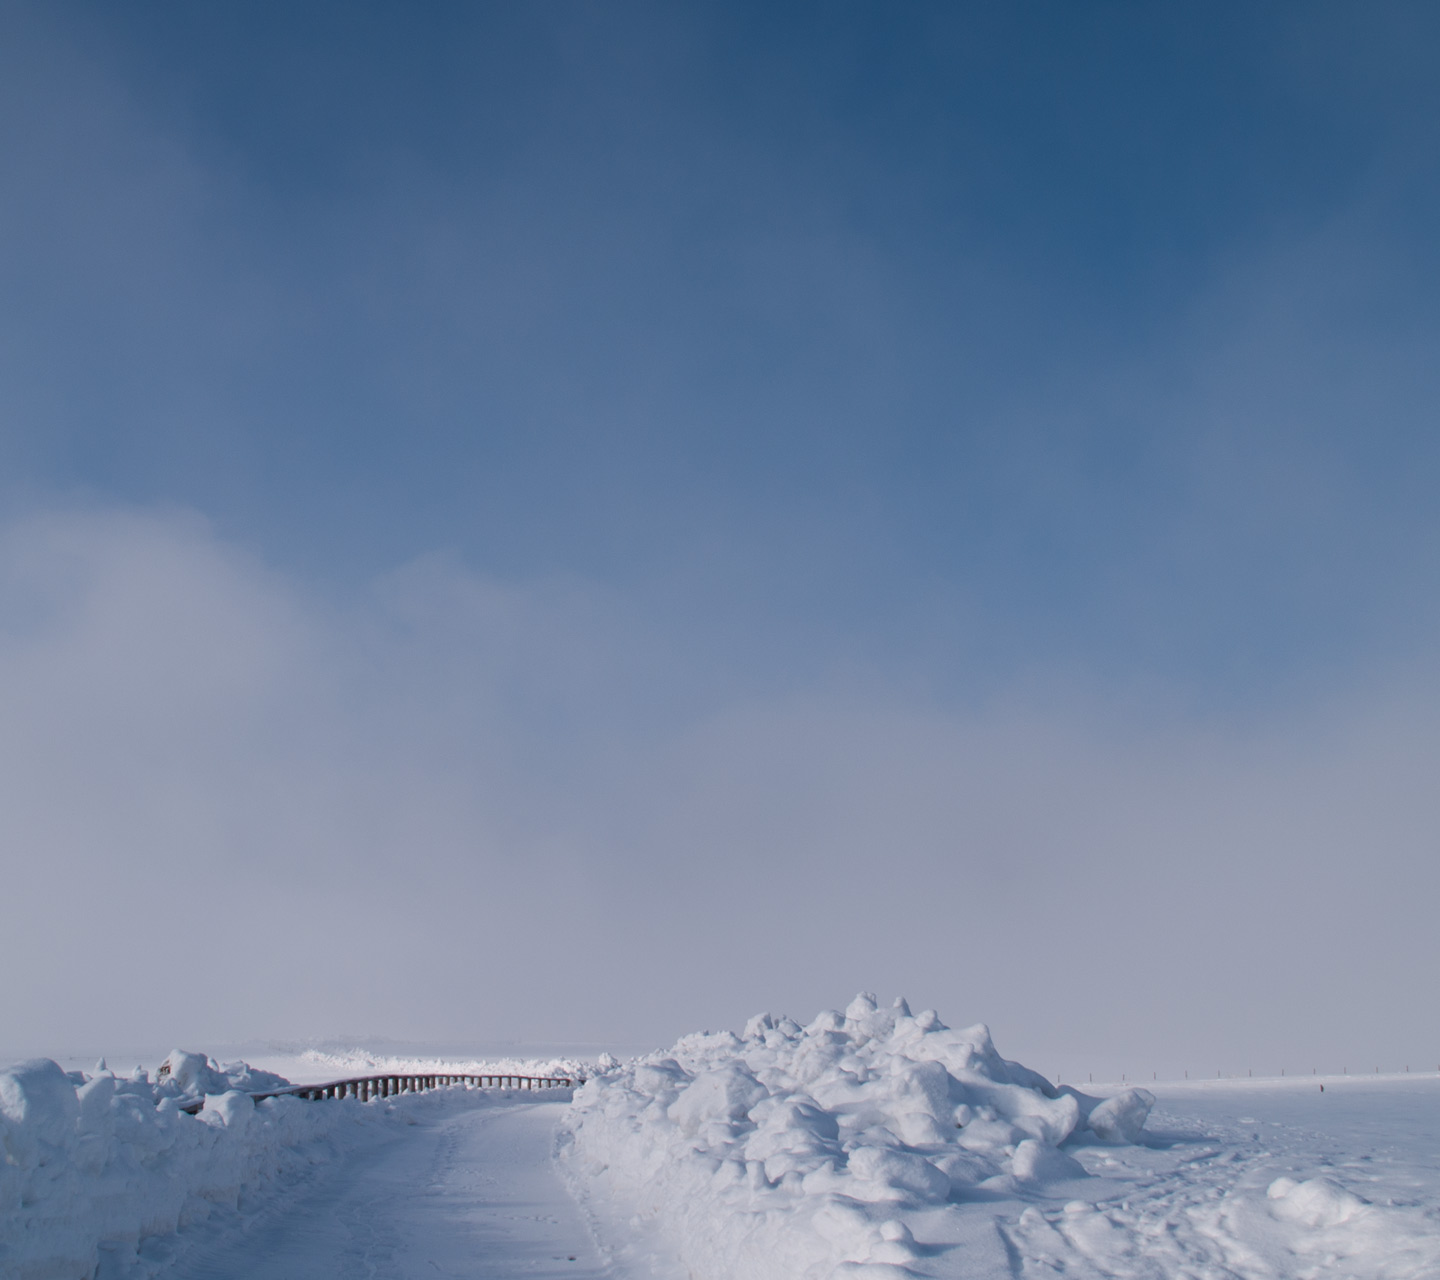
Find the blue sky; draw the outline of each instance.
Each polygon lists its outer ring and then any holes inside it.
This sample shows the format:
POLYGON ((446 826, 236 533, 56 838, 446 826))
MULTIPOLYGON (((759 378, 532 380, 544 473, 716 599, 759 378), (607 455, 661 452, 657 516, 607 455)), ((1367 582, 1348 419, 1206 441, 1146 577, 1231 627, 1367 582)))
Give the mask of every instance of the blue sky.
MULTIPOLYGON (((1062 791, 1081 760, 1165 758, 1192 780, 1197 742, 1223 762, 1257 749, 1279 775, 1329 726, 1381 720, 1429 681, 1436 624, 1437 145, 1436 12, 1427 5, 472 5, 324 4, 8 4, 0 22, 0 490, 13 550, 4 611, 14 635, 83 636, 86 654, 113 644, 55 604, 99 589, 112 540, 149 565, 189 546, 210 577, 307 617, 294 627, 415 712, 413 740, 453 745, 442 767, 534 790, 503 839, 537 841, 559 794, 575 797, 573 858, 599 883, 625 879, 614 848, 687 847, 711 801, 661 822, 654 772, 679 736, 807 705, 811 733, 857 747, 820 790, 865 788, 866 716, 946 716, 980 744, 1048 715, 1036 742, 1075 741, 1046 765, 1062 791), (409 687, 404 654, 434 675, 423 694, 409 687)), ((1095 834, 1079 816, 1037 835, 1013 807, 971 830, 939 777, 910 807, 962 865, 980 839, 1059 865, 1095 834)), ((822 802, 784 821, 737 782, 745 842, 801 866, 835 813, 822 802)), ((1001 790, 1050 749, 996 748, 1001 790)), ((655 893, 667 912, 709 873, 692 869, 655 893)), ((1261 858, 1277 875, 1304 855, 1286 843, 1261 858)), ((990 998, 1024 1008, 1033 988, 1000 985, 990 998)), ((349 769, 317 741, 314 768, 349 769)), ((1164 881, 1166 836, 1145 845, 1164 881)), ((926 759, 923 732, 897 758, 926 759)), ((337 726, 355 701, 332 690, 337 726)))
POLYGON ((1429 554, 1435 454, 1427 413, 1435 314, 1433 18, 1419 5, 1357 15, 1343 7, 1037 5, 884 11, 872 6, 435 6, 303 5, 220 12, 174 5, 21 7, 7 115, 18 180, 12 192, 9 474, 44 489, 199 505, 233 535, 317 576, 357 576, 442 545, 502 574, 583 572, 704 620, 751 620, 760 650, 797 628, 803 653, 851 640, 870 658, 945 668, 956 649, 987 667, 1022 654, 1203 683, 1207 697, 1282 679, 1317 655, 1340 660, 1379 638, 1359 613, 1404 608, 1382 564, 1429 554))

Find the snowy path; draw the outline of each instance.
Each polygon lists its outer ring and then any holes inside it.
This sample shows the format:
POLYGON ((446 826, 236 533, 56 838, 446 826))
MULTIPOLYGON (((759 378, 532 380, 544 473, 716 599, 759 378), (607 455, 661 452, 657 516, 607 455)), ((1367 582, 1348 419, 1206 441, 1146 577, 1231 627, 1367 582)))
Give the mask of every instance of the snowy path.
POLYGON ((165 1275, 180 1280, 436 1280, 442 1277, 598 1280, 608 1276, 576 1207, 559 1180, 551 1161, 555 1126, 563 1111, 563 1102, 492 1103, 474 1094, 459 1094, 442 1105, 416 1109, 414 1124, 388 1136, 367 1154, 330 1173, 277 1212, 266 1213, 242 1232, 227 1232, 188 1250, 183 1264, 165 1275))

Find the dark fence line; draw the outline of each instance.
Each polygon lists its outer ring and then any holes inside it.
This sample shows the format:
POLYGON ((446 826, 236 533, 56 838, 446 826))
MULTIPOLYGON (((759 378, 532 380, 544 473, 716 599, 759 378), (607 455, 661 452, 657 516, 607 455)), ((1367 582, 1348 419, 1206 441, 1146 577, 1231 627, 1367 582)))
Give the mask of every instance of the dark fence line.
MULTIPOLYGON (((273 1097, 292 1096, 308 1100, 353 1098, 363 1101, 448 1087, 491 1088, 518 1090, 537 1090, 559 1088, 572 1088, 584 1083, 583 1078, 526 1076, 505 1074, 445 1074, 389 1074, 351 1078, 319 1084, 294 1085, 275 1090, 252 1093, 248 1095, 256 1102, 273 1097)), ((191 1114, 197 1114, 204 1107, 204 1098, 182 1102, 180 1109, 191 1114)))

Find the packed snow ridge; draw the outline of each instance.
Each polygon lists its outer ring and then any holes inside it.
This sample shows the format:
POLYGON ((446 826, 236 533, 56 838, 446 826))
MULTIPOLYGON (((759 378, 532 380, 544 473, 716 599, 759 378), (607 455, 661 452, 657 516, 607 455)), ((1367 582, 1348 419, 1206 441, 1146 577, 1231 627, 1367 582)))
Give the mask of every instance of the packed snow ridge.
POLYGON ((597 1076, 576 1093, 563 1152, 575 1193, 589 1205, 602 1234, 614 1236, 619 1220, 632 1232, 653 1232, 658 1250, 677 1253, 695 1275, 747 1276, 753 1280, 821 1280, 832 1276, 891 1280, 916 1274, 909 1265, 921 1256, 901 1211, 926 1210, 927 1229, 936 1230, 935 1215, 960 1215, 959 1201, 1023 1194, 1025 1188, 1085 1177, 1085 1171, 1063 1148, 1083 1131, 1087 1141, 1121 1144, 1137 1141, 1154 1100, 1146 1090, 1131 1089, 1103 1101, 1051 1084, 1036 1072, 1000 1057, 984 1024, 952 1031, 931 1010, 913 1016, 902 998, 887 1010, 862 993, 843 1012, 822 1012, 808 1027, 766 1014, 753 1018, 742 1033, 701 1033, 681 1039, 672 1050, 597 1076))
POLYGON ((306 1165, 335 1154, 326 1141, 339 1124, 354 1122, 360 1104, 316 1106, 285 1096, 256 1105, 248 1094, 286 1085, 283 1078, 237 1063, 222 1067, 197 1054, 171 1053, 165 1078, 152 1082, 139 1067, 130 1078, 116 1078, 101 1061, 94 1074, 68 1073, 46 1058, 0 1071, 0 1279, 69 1280, 96 1275, 104 1252, 114 1274, 145 1275, 141 1246, 238 1203, 242 1193, 254 1197, 289 1168, 306 1165), (205 1109, 196 1117, 182 1112, 180 1106, 205 1096, 205 1109))

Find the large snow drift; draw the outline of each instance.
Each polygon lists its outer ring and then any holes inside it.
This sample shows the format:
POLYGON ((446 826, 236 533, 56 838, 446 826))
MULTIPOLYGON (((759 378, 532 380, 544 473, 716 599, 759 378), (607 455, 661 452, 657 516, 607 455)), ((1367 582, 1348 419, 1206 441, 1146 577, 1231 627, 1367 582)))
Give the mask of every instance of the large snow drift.
POLYGON ((628 1230, 652 1231, 697 1275, 769 1280, 907 1276, 920 1254, 901 1213, 923 1209, 932 1228, 935 1214, 959 1214, 958 1200, 1014 1195, 1086 1175, 1063 1147, 1083 1130, 1089 1142, 1126 1143, 1138 1139, 1153 1100, 1144 1090, 1129 1090, 1103 1102, 1053 1085, 1032 1070, 1000 1057, 985 1026, 950 1031, 931 1010, 913 1017, 902 999, 882 1010, 871 995, 859 995, 844 1012, 822 1012, 808 1027, 766 1014, 751 1020, 742 1035, 705 1033, 682 1038, 666 1056, 656 1056, 593 1078, 575 1097, 565 1154, 576 1191, 601 1217, 618 1214, 628 1230))
POLYGON ((0 1280, 74 1280, 95 1275, 104 1245, 114 1272, 144 1275, 141 1243, 207 1217, 217 1206, 235 1207, 242 1193, 254 1195, 289 1168, 326 1158, 331 1152, 327 1140, 338 1127, 360 1120, 360 1103, 313 1105, 285 1096, 255 1104, 247 1093, 284 1085, 282 1078, 237 1063, 223 1068, 199 1055, 174 1052, 167 1061, 170 1071, 155 1083, 140 1069, 129 1079, 119 1079, 101 1065, 93 1076, 65 1072, 50 1059, 33 1060, 0 1073, 0 1280), (204 1109, 194 1117, 179 1110, 182 1102, 205 1096, 204 1109))

